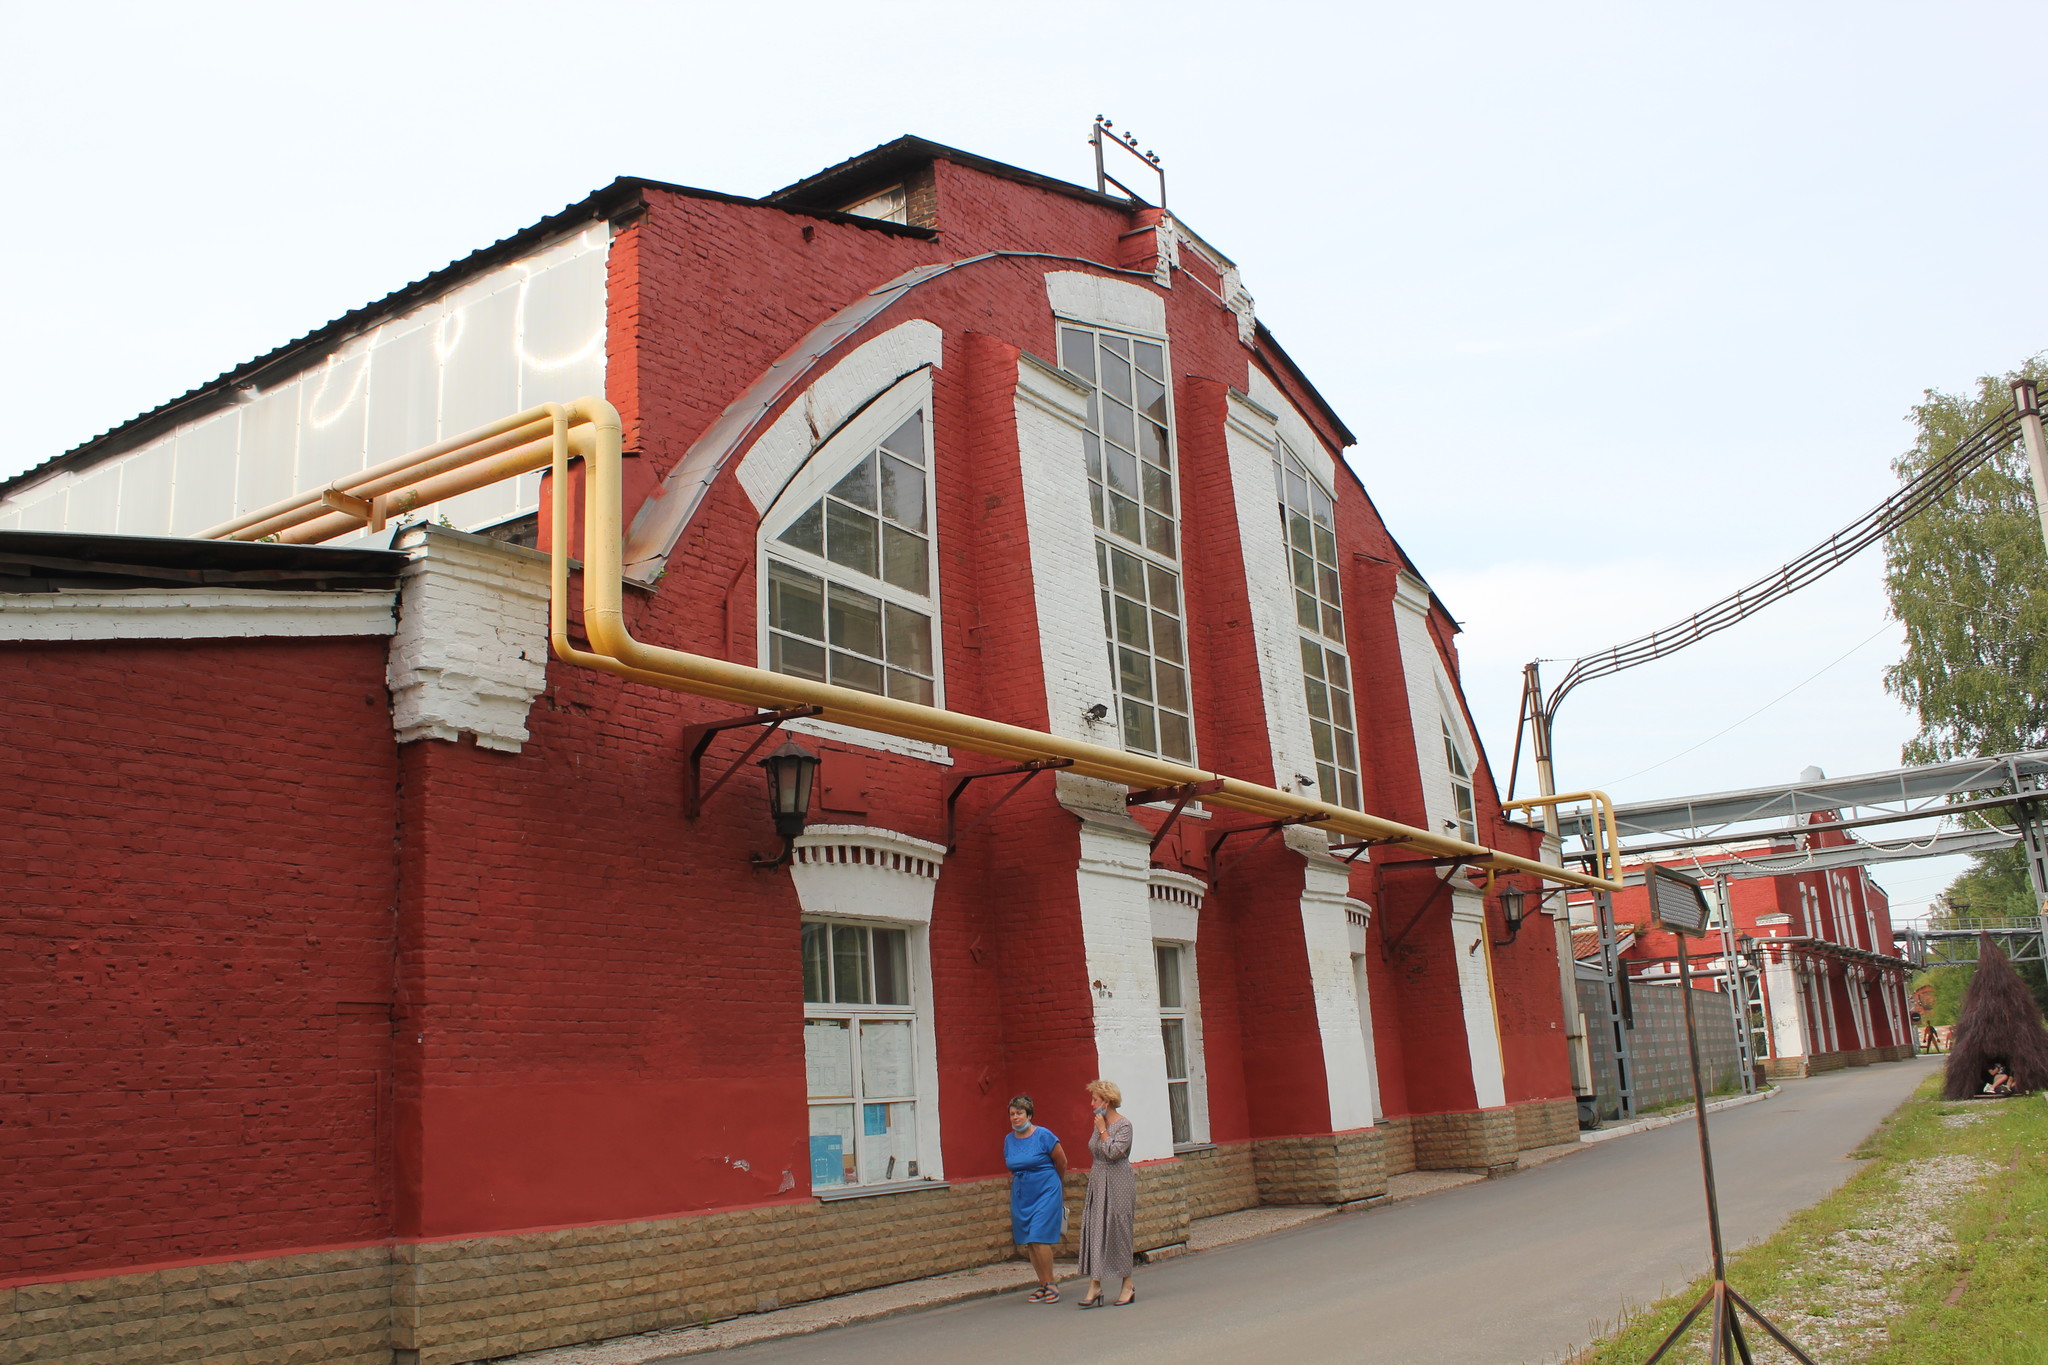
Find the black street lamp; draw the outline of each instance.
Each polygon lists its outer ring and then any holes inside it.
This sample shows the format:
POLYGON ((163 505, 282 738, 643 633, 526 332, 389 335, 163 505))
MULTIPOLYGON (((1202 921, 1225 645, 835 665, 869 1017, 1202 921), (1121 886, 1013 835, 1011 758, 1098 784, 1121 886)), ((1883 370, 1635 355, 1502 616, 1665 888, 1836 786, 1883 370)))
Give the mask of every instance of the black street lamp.
POLYGON ((1508 946, 1515 942, 1527 913, 1527 892, 1512 887, 1502 890, 1499 900, 1508 937, 1504 940, 1495 942, 1492 946, 1501 947, 1508 946))
POLYGON ((804 748, 792 739, 758 762, 765 772, 775 830, 784 842, 782 852, 774 859, 753 858, 754 866, 765 870, 786 865, 793 855, 794 841, 805 829, 816 770, 821 760, 818 755, 804 748))

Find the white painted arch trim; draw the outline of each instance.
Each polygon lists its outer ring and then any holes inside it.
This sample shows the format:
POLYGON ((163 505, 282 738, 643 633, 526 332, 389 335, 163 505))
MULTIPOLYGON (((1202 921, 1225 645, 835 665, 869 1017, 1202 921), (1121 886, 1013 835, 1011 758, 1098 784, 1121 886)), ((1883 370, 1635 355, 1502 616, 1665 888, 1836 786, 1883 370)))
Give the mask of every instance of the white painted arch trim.
POLYGON ((1153 869, 1150 876, 1149 897, 1153 940, 1193 945, 1197 942, 1200 912, 1207 890, 1207 884, 1197 877, 1164 869, 1153 869))
MULTIPOLYGON (((855 348, 793 400, 786 410, 757 438, 739 464, 738 478, 758 512, 765 512, 814 453, 833 440, 849 419, 878 397, 921 370, 943 368, 943 333, 935 323, 914 318, 855 348)), ((928 374, 924 392, 929 396, 928 374)))
POLYGON ((804 914, 928 926, 931 920, 936 882, 947 853, 943 846, 893 830, 874 826, 815 824, 796 838, 791 873, 804 914))
POLYGON ((1165 300, 1152 289, 1131 282, 1078 271, 1054 271, 1045 276, 1048 299, 1054 314, 1082 323, 1160 339, 1166 338, 1165 300))

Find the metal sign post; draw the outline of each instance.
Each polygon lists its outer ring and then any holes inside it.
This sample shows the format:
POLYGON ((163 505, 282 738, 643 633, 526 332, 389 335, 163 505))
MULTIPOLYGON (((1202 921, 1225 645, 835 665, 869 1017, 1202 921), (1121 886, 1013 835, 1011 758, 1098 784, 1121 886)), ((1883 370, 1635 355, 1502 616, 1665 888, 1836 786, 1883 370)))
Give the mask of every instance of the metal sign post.
POLYGON ((1696 882, 1654 863, 1646 867, 1652 908, 1660 924, 1676 936, 1702 1170, 1706 1201, 1714 1282, 1644 1363, 1656 1365, 1711 1304, 1713 1310, 1708 1365, 1753 1365, 1752 1353, 1740 1319, 1744 1313, 1803 1365, 1816 1363, 1727 1282, 1725 1252, 1719 1212, 1693 1001, 1686 937, 1707 931, 1707 904, 1696 882))

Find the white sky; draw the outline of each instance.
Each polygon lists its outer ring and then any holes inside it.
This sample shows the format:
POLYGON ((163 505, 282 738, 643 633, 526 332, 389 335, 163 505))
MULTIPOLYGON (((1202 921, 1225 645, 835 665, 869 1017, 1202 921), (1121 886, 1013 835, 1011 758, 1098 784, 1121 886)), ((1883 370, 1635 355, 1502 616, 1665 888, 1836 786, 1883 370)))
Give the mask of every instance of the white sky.
MULTIPOLYGON (((1589 652, 1670 622, 1806 548, 1883 497, 1921 390, 1958 387, 2044 348, 2040 91, 2025 62, 2040 10, 2022 3, 1434 3, 1092 5, 578 4, 149 5, 9 7, 12 65, 0 92, 8 297, 0 361, 19 395, 0 474, 16 472, 554 210, 623 173, 757 195, 908 131, 1075 181, 1092 174, 1084 132, 1097 111, 1135 129, 1167 162, 1173 209, 1241 265, 1261 314, 1361 437, 1353 460, 1395 532, 1464 625, 1467 688, 1504 777, 1522 662, 1589 652)), ((1705 647, 1578 691, 1560 716, 1559 778, 1628 799, 1785 781, 1813 763, 1837 775, 1894 765, 1911 725, 1879 685, 1899 649, 1872 556, 1705 647)), ((1953 875, 1955 859, 1880 872, 1908 913, 1953 875)))

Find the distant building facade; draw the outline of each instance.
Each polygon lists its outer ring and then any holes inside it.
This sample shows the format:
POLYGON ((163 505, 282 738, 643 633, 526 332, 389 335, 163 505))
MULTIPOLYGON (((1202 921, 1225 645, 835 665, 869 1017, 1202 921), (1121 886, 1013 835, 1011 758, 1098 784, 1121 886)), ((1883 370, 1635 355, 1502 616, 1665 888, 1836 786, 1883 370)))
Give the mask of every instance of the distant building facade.
MULTIPOLYGON (((1718 927, 1731 923, 1738 945, 1738 966, 1750 984, 1751 1034, 1754 1056, 1770 1076, 1797 1076, 1914 1056, 1909 964, 1897 954, 1886 894, 1861 866, 1713 881, 1717 869, 1741 869, 1743 858, 1852 847, 1857 843, 1845 830, 1821 829, 1789 839, 1710 853, 1666 864, 1708 882, 1716 932, 1688 943, 1693 968, 1705 988, 1726 989, 1728 965, 1718 927)), ((1675 978, 1677 941, 1650 922, 1646 892, 1638 885, 1614 897, 1614 916, 1634 934, 1622 957, 1634 982, 1675 978)), ((1837 817, 1820 813, 1808 822, 1823 825, 1837 817)))

